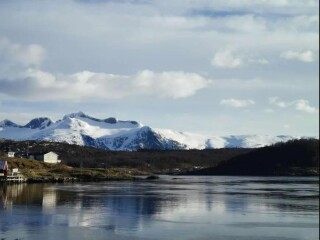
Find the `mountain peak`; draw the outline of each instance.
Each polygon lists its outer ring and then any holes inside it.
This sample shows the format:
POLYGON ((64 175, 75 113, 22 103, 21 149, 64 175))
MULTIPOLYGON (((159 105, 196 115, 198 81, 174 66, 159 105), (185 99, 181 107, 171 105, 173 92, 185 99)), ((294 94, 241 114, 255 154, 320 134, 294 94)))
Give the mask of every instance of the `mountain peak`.
POLYGON ((118 122, 118 119, 117 119, 113 117, 110 117, 104 120, 103 121, 110 124, 114 124, 118 122))
POLYGON ((34 129, 43 129, 49 126, 54 123, 49 118, 45 117, 39 117, 41 118, 36 118, 32 120, 27 124, 23 127, 34 129))
POLYGON ((86 118, 91 116, 86 115, 84 112, 80 111, 79 112, 67 114, 63 117, 63 119, 70 118, 74 118, 81 117, 86 118))
POLYGON ((88 115, 81 111, 79 111, 79 112, 67 114, 63 117, 63 121, 64 120, 68 118, 85 118, 98 122, 104 122, 110 124, 125 123, 129 123, 135 125, 142 125, 140 124, 136 121, 126 120, 128 121, 118 120, 118 119, 114 117, 110 117, 105 119, 100 119, 92 117, 88 115))
POLYGON ((15 123, 7 119, 4 119, 4 120, 0 122, 0 127, 18 127, 20 126, 15 123))
MULTIPOLYGON (((81 111, 79 111, 79 112, 67 114, 63 117, 63 120, 70 118, 84 118, 92 120, 97 122, 101 122, 103 121, 107 122, 107 121, 92 117, 88 115, 81 111)), ((109 118, 111 122, 114 121, 114 118, 109 118)))

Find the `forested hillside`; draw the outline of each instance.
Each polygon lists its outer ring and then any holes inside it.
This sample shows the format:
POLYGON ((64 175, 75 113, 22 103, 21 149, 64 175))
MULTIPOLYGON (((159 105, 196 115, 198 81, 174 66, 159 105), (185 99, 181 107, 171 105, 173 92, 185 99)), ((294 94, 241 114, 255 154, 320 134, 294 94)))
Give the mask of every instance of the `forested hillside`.
POLYGON ((226 161, 222 162, 215 167, 208 168, 193 172, 192 174, 207 175, 255 175, 259 176, 264 175, 319 175, 319 140, 315 139, 302 139, 300 140, 293 140, 286 143, 278 143, 271 146, 260 148, 242 155, 236 156, 226 161))
POLYGON ((192 150, 151 150, 129 151, 108 151, 100 149, 63 143, 30 141, 18 141, 2 140, 0 143, 0 151, 4 153, 10 151, 16 152, 16 156, 26 157, 27 153, 31 154, 35 152, 46 152, 53 151, 57 153, 64 164, 75 167, 79 167, 82 163, 82 167, 122 167, 137 168, 155 171, 159 171, 170 170, 180 168, 186 169, 196 167, 202 168, 215 166, 220 162, 245 153, 248 153, 252 149, 242 149, 238 148, 222 149, 192 150))

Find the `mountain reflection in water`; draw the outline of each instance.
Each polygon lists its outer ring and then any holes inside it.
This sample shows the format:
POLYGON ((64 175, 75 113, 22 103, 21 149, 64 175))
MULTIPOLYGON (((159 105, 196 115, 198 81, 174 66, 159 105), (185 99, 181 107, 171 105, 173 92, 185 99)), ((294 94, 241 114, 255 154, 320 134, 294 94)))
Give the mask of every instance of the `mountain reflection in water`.
POLYGON ((159 181, 148 181, 63 184, 36 184, 0 185, 1 204, 0 209, 0 237, 6 239, 55 239, 59 237, 63 239, 107 239, 138 239, 317 239, 319 227, 319 182, 317 178, 294 178, 224 177, 183 177, 173 178, 169 176, 162 176, 159 181))

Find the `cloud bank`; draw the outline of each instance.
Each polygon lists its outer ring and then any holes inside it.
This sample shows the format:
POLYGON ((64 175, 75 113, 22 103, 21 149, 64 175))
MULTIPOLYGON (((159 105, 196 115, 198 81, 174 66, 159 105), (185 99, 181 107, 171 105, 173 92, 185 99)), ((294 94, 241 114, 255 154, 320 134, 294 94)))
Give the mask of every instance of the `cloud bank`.
POLYGON ((171 98, 175 99, 188 97, 194 95, 197 91, 206 87, 212 81, 197 74, 180 71, 166 71, 157 73, 150 70, 143 70, 131 76, 121 75, 117 75, 106 73, 99 73, 87 71, 78 72, 70 75, 58 74, 56 75, 36 69, 29 69, 14 79, 0 79, 0 92, 15 98, 21 98, 29 100, 61 100, 66 99, 78 101, 92 99, 119 99, 127 97, 140 96, 154 96, 162 98, 171 98))

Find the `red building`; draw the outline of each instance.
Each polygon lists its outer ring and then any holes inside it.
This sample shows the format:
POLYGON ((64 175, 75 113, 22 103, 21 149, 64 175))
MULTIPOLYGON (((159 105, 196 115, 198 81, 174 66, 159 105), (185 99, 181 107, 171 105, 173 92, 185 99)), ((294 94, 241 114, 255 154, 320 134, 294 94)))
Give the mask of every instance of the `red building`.
POLYGON ((2 176, 6 177, 8 173, 8 169, 9 169, 7 161, 3 160, 0 160, 0 177, 2 176))

